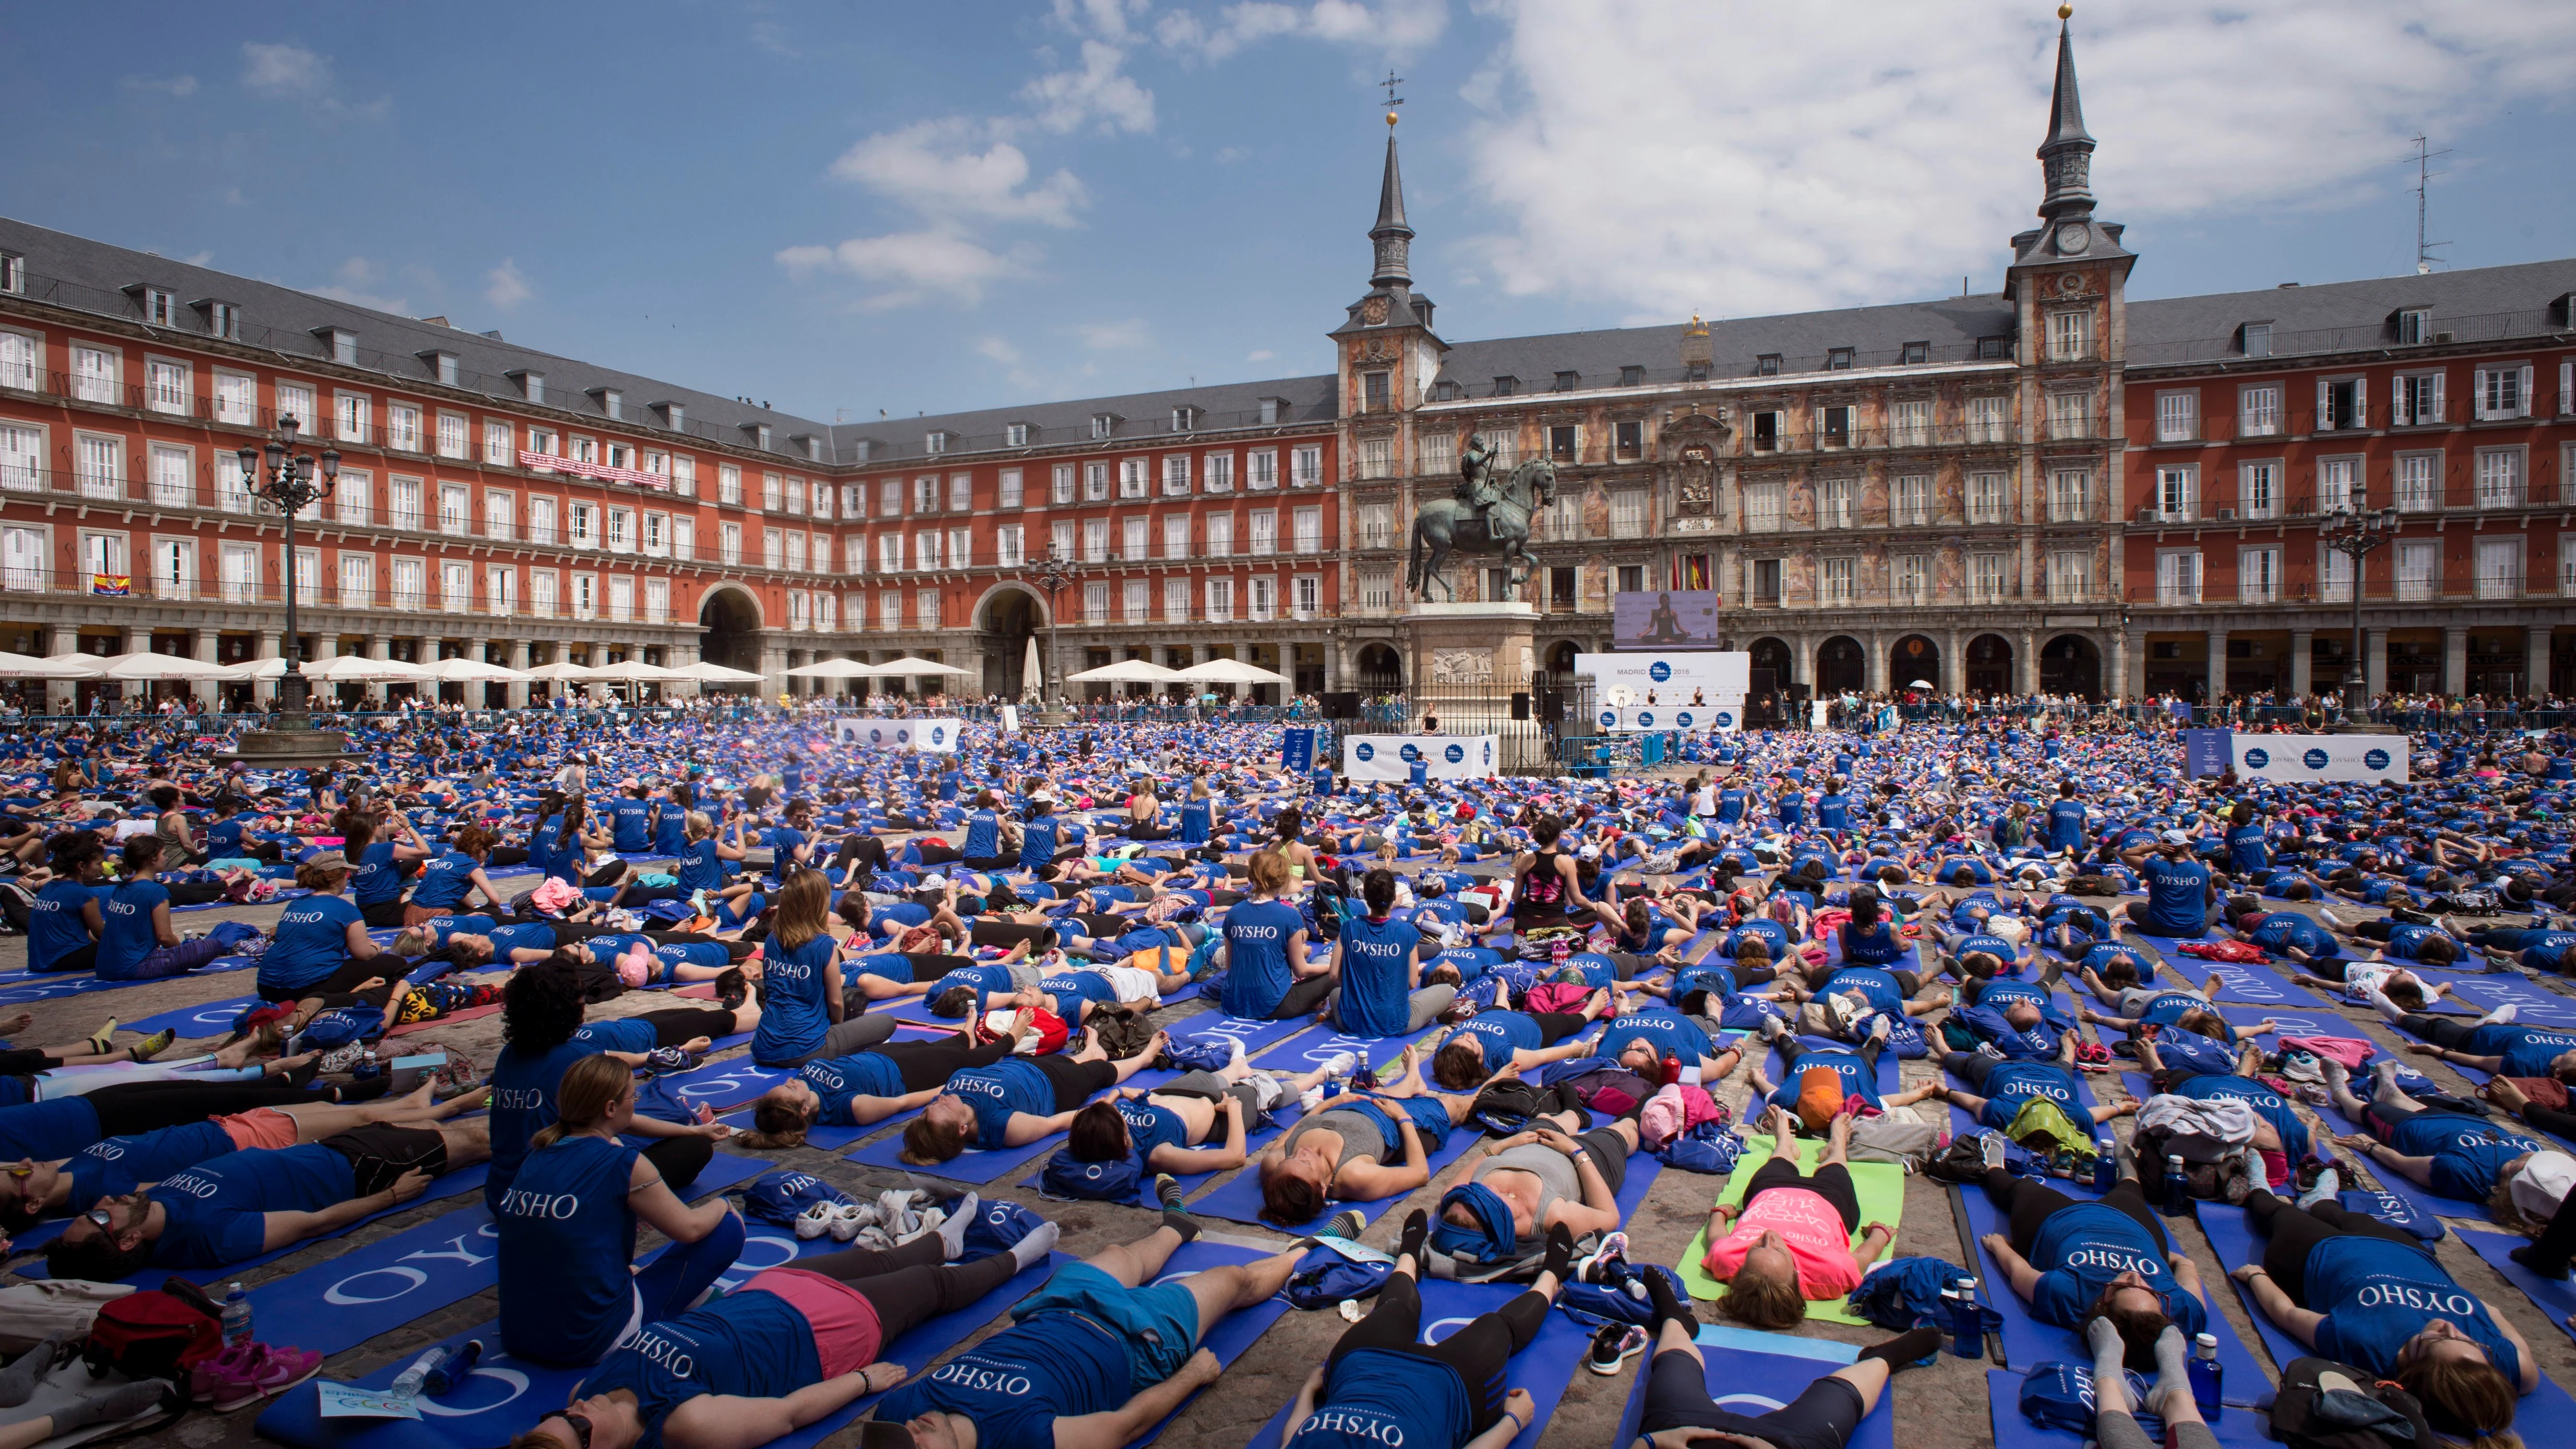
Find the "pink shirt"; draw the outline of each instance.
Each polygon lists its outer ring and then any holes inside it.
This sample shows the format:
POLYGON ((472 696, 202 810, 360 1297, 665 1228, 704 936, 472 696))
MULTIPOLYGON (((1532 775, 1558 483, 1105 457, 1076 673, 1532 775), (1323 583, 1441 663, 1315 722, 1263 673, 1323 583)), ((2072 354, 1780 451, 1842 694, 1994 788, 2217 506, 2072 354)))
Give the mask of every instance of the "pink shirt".
POLYGON ((1838 1211, 1827 1199, 1808 1189, 1781 1186, 1760 1192, 1736 1219, 1734 1231, 1711 1246, 1701 1266, 1714 1279, 1729 1281, 1765 1232, 1779 1233, 1798 1268, 1801 1296, 1813 1302, 1843 1298, 1862 1281, 1849 1248, 1849 1236, 1838 1211))
POLYGON ((822 1374, 827 1379, 851 1373, 876 1360, 882 1344, 881 1325, 871 1301, 848 1284, 813 1271, 791 1267, 770 1269, 759 1273, 738 1291, 764 1291, 784 1299, 800 1311, 813 1327, 822 1374))

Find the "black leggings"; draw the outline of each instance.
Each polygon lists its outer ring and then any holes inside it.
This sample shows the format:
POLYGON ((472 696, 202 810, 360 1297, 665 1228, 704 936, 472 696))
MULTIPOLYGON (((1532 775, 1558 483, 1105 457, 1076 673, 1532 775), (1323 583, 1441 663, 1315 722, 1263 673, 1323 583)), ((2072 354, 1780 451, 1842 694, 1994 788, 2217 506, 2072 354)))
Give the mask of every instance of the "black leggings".
POLYGON ((377 957, 362 960, 349 958, 329 977, 302 987, 273 987, 265 983, 256 984, 256 991, 264 1000, 273 1002, 303 999, 310 996, 353 993, 363 982, 379 977, 390 979, 402 975, 409 965, 404 958, 384 952, 377 957))
POLYGON ((882 840, 873 836, 848 836, 841 841, 831 864, 835 869, 857 862, 863 866, 868 875, 886 869, 889 863, 887 848, 882 840))
POLYGON ((2438 1047, 2451 1050, 2466 1050, 2476 1029, 2476 1023, 2451 1017, 2411 1013, 2402 1015, 2398 1023, 2401 1029, 2438 1047))
POLYGON ((2363 1214, 2346 1211, 2333 1201, 2323 1201, 2304 1209, 2259 1188, 2246 1198, 2244 1207, 2253 1231, 2268 1238, 2261 1266, 2295 1305, 2308 1306, 2303 1273, 2311 1251, 2318 1242, 2337 1236, 2359 1234, 2420 1247, 2417 1239, 2400 1229, 2363 1214))
POLYGON ((936 865, 954 862, 961 858, 957 847, 941 837, 924 837, 912 842, 924 865, 936 865))
MULTIPOLYGON (((2000 1169, 1988 1169, 1982 1182, 1989 1201, 2008 1214, 2007 1238, 2016 1252, 2028 1259, 2043 1223, 2056 1212, 2077 1205, 2074 1199, 2038 1180, 2018 1178, 2000 1169)), ((2146 1200, 2138 1180, 2124 1177, 2098 1201, 2123 1212, 2144 1228, 2155 1243, 2160 1257, 2170 1254, 2170 1245, 2164 1226, 2146 1200)))
POLYGON ((101 1087, 83 1096, 98 1116, 102 1138, 138 1134, 272 1106, 331 1101, 332 1096, 280 1084, 215 1082, 149 1081, 101 1087))
POLYGON ((636 1019, 649 1022, 655 1027, 657 1046, 674 1047, 701 1036, 716 1039, 735 1033, 735 1014, 730 1010, 718 1008, 672 1008, 641 1014, 636 1019))
POLYGON ((1542 1035, 1541 1047, 1551 1046, 1576 1033, 1589 1023, 1587 1019, 1576 1013, 1536 1012, 1527 1014, 1538 1026, 1542 1035))
POLYGON ((1811 1175, 1803 1174, 1796 1159, 1773 1155, 1753 1174, 1742 1203, 1749 1210, 1755 1198, 1771 1188, 1800 1188, 1814 1192, 1832 1204, 1845 1225, 1847 1235, 1858 1231, 1861 1225, 1861 1211, 1854 1182, 1847 1167, 1839 1163, 1822 1165, 1811 1175))
POLYGON ((1076 1061, 1061 1055, 1045 1055, 1029 1059, 1048 1080, 1056 1098, 1055 1111, 1059 1113, 1072 1111, 1084 1105, 1090 1097, 1114 1084, 1117 1079, 1114 1064, 1107 1060, 1076 1061))
POLYGON ((376 928, 398 928, 404 925, 408 903, 402 896, 398 895, 390 899, 360 906, 360 912, 363 920, 368 926, 376 928))
POLYGON ((712 1139, 695 1135, 655 1138, 652 1145, 642 1151, 641 1156, 655 1165, 664 1183, 675 1191, 684 1191, 713 1159, 714 1147, 712 1139))
POLYGON ((855 1249, 798 1260, 791 1266, 839 1280, 866 1298, 879 1319, 881 1341, 887 1344, 933 1318, 965 1308, 1006 1283, 1018 1272, 1018 1263, 1009 1252, 995 1253, 969 1263, 949 1264, 941 1261, 944 1250, 937 1233, 928 1233, 913 1242, 888 1251, 855 1249))
POLYGON ((1339 983, 1331 974, 1320 974, 1293 982, 1268 1019, 1287 1020, 1313 1015, 1339 983))
POLYGON ((1676 1349, 1656 1353, 1650 1367, 1640 1431, 1649 1434, 1675 1428, 1705 1428, 1759 1438, 1781 1449, 1842 1449, 1865 1415, 1861 1393, 1846 1380, 1832 1376, 1816 1379, 1785 1407, 1755 1416, 1718 1407, 1708 1392, 1705 1366, 1694 1354, 1676 1349))
POLYGON ((1327 1356, 1327 1376, 1345 1355, 1364 1348, 1419 1357, 1450 1366, 1474 1398, 1472 1432, 1479 1434, 1496 1423, 1504 1411, 1508 1359, 1527 1348, 1546 1320, 1551 1300, 1534 1290, 1520 1294, 1495 1311, 1485 1312, 1435 1345, 1418 1342, 1422 1304, 1414 1277, 1399 1272, 1387 1278, 1367 1316, 1345 1331, 1327 1356))
POLYGON ((1053 950, 1056 943, 1056 933, 1052 927, 1027 925, 1011 921, 979 917, 970 923, 971 944, 978 946, 995 946, 1007 948, 1026 942, 1032 951, 1053 950))
POLYGON ((91 971, 96 967, 97 942, 93 941, 56 956, 45 974, 91 971))
POLYGON ((961 1033, 934 1039, 907 1039, 887 1042, 865 1049, 896 1064, 906 1094, 939 1088, 957 1071, 989 1066, 1005 1058, 1014 1044, 1008 1037, 976 1046, 967 1036, 961 1033))

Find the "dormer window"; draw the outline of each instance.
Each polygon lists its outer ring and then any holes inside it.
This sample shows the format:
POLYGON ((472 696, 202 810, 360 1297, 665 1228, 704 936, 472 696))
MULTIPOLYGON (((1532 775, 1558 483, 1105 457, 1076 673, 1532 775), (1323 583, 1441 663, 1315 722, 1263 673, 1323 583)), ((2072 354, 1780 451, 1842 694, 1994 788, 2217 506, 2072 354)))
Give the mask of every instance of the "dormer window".
POLYGON ((1096 440, 1105 440, 1114 436, 1114 429, 1117 419, 1115 415, 1107 413, 1093 414, 1090 419, 1090 436, 1096 440))
POLYGON ((934 455, 945 453, 948 449, 950 434, 943 430, 932 430, 925 434, 925 452, 934 455))
POLYGON ((1028 445, 1030 429, 1028 424, 1021 422, 1006 424, 1005 433, 1006 447, 1024 447, 1028 445))
POLYGON ((1761 354, 1756 357, 1755 376, 1775 376, 1781 373, 1782 359, 1781 354, 1761 354))
POLYGON ((1561 392, 1568 392, 1580 389, 1580 372, 1572 371, 1557 371, 1554 375, 1554 390, 1561 392))
POLYGON ((1976 354, 1979 360, 2009 360, 2011 356, 2011 338, 2007 336, 1987 336, 1978 339, 1976 354))
POLYGON ((1685 382, 1704 383, 1709 381, 1709 364, 1704 362, 1692 362, 1685 366, 1685 382))
POLYGON ((823 462, 822 438, 815 435, 803 435, 800 440, 802 442, 805 455, 810 462, 823 462))
POLYGON ((1518 379, 1514 376, 1498 376, 1493 379, 1493 397, 1508 397, 1516 394, 1518 379))
POLYGON ((1276 426, 1284 420, 1287 408, 1286 400, 1275 397, 1264 397, 1259 400, 1259 421, 1262 426, 1276 426))
POLYGON ((2556 308, 2558 320, 2561 326, 2576 327, 2576 292, 2572 292, 2559 299, 2556 308))
POLYGON ((174 327, 178 324, 176 296, 166 289, 144 285, 139 290, 144 320, 148 326, 174 327))
POLYGON ((1904 365, 1921 365, 1929 362, 1929 341, 1911 341, 1903 344, 1900 353, 1900 362, 1904 365))
POLYGON ((1855 354, 1854 349, 1847 347, 1837 347, 1829 350, 1826 366, 1828 370, 1849 370, 1854 366, 1855 354))
POLYGON ((0 252, 0 293, 23 294, 26 286, 25 262, 23 256, 12 253, 0 252))
POLYGON ((429 368, 436 381, 443 385, 452 387, 460 385, 459 360, 455 354, 442 351, 430 351, 416 354, 429 368))
POLYGON ((1172 408, 1170 426, 1173 432, 1186 432, 1194 430, 1198 415, 1198 409, 1188 406, 1181 406, 1172 408))
POLYGON ((545 401, 545 381, 543 373, 521 369, 508 372, 504 375, 520 384, 525 398, 529 402, 541 404, 545 401))
POLYGON ((215 299, 202 299, 193 305, 200 315, 208 335, 226 339, 238 339, 240 319, 239 308, 233 304, 215 299))
POLYGON ((766 424, 757 424, 755 428, 756 446, 763 451, 771 451, 773 447, 772 428, 766 424))
POLYGON ((1643 385, 1645 368, 1641 365, 1623 365, 1620 370, 1620 387, 1634 387, 1643 385))
POLYGON ((314 330, 314 335, 324 342, 329 358, 336 363, 354 366, 358 360, 358 338, 355 332, 340 328, 327 327, 314 330))
POLYGON ((680 431, 685 429, 685 406, 676 402, 662 401, 648 404, 648 408, 666 429, 680 431))
POLYGON ((623 420, 622 392, 615 389, 592 389, 592 395, 599 403, 603 416, 613 420, 623 420))
POLYGON ((2432 312, 2430 308, 2400 309, 2393 316, 2394 341, 2402 345, 2415 345, 2429 343, 2434 340, 2432 312))
POLYGON ((1441 402, 1456 401, 1459 396, 1459 386, 1454 380, 1442 379, 1435 383, 1432 392, 1433 400, 1441 402))
POLYGON ((2241 325, 2239 338, 2241 354, 2247 357, 2264 357, 2272 355, 2272 324, 2267 321, 2245 323, 2241 325))

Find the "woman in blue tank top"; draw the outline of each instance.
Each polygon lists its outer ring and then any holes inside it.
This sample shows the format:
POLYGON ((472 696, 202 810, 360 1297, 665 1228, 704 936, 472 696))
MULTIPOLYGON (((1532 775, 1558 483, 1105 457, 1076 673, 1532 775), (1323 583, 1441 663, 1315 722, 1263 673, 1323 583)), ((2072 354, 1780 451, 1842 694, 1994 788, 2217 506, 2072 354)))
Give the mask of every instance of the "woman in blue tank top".
POLYGON ((1525 1071, 1550 1062, 1581 1057, 1590 1053, 1590 1044, 1569 1039, 1608 1008, 1609 992, 1596 992, 1582 1013, 1539 1013, 1512 1011, 1482 1011, 1441 1037, 1430 1053, 1432 1079, 1444 1087, 1460 1092, 1476 1090, 1493 1072, 1516 1065, 1525 1071))
POLYGON ((431 917, 457 913, 478 892, 488 907, 497 911, 505 907, 505 898, 490 882, 483 871, 496 842, 491 832, 480 826, 467 826, 456 834, 455 849, 429 860, 423 867, 406 908, 405 925, 415 927, 431 917))
POLYGON ((1221 1005, 1230 1016, 1246 1019, 1288 1019, 1311 1014, 1333 986, 1328 962, 1309 963, 1304 917, 1298 909, 1277 899, 1290 882, 1287 860, 1275 851, 1263 850, 1253 853, 1247 867, 1251 898, 1229 909, 1221 922, 1227 962, 1221 1005))
POLYGON ((2348 1212, 2329 1199, 2303 1209, 2259 1189, 2243 1205, 2256 1232, 2267 1235, 2262 1261, 2232 1271, 2267 1318, 2317 1353, 2396 1380, 2422 1401, 2433 1427, 2450 1436, 2480 1442, 2511 1430, 2518 1398, 2538 1390, 2541 1375, 2527 1342, 2502 1315, 2453 1280, 2428 1249, 2400 1229, 2364 1214, 2348 1212))
POLYGON ((30 911, 27 970, 32 973, 86 971, 96 967, 96 943, 103 929, 102 901, 110 889, 104 873, 104 846, 100 834, 82 829, 58 835, 48 849, 55 878, 39 889, 30 911))
POLYGON ((1887 904, 1877 892, 1864 888, 1853 890, 1851 902, 1851 918, 1841 929, 1840 941, 1844 963, 1859 966, 1886 966, 1908 957, 1911 949, 1903 939, 1900 920, 1894 917, 1887 904))
POLYGON ((618 1340, 645 1325, 684 1312, 733 1263, 745 1239, 742 1220, 720 1195, 694 1208, 683 1204, 640 1151, 618 1140, 634 1117, 634 1078, 626 1063, 603 1055, 583 1058, 566 1070, 558 1090, 558 1121, 537 1133, 517 1175, 495 1210, 501 1290, 499 1316, 503 1347, 515 1357, 562 1367, 595 1364, 618 1340), (639 1218, 675 1244, 641 1274, 630 1272, 639 1218))
POLYGON ((829 883, 819 871, 800 870, 780 892, 778 909, 763 965, 764 1011, 751 1045, 752 1058, 762 1066, 795 1067, 817 1057, 846 1055, 890 1038, 895 1026, 894 1018, 878 1012, 846 1019, 840 962, 845 953, 829 926, 829 883))
POLYGON ((1427 1026, 1456 998, 1455 986, 1421 986, 1422 961, 1439 950, 1438 944, 1410 922, 1391 920, 1397 882, 1392 872, 1382 867, 1371 870, 1363 881, 1362 894, 1367 916, 1344 922, 1329 959, 1329 970, 1341 982, 1329 1003, 1341 1030, 1355 1037, 1404 1036, 1427 1026))
POLYGON ((691 789, 685 784, 674 783, 663 797, 653 801, 653 854, 676 859, 685 848, 687 819, 692 807, 691 789))

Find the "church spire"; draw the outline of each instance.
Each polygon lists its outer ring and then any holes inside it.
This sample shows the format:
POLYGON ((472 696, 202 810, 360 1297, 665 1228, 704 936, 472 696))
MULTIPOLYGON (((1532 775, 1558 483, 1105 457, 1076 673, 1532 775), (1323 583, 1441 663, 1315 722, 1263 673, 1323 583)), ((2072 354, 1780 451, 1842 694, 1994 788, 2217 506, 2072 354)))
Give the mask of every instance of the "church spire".
POLYGON ((1409 242, 1416 234, 1406 221, 1394 127, 1398 116, 1391 108, 1386 115, 1389 131, 1377 219, 1369 234, 1374 245, 1373 287, 1409 291, 1409 242))
POLYGON ((2079 219, 2089 216, 2095 201, 2089 189, 2089 163, 2096 144, 2084 126, 2070 30, 2071 3, 2059 6, 2061 26, 2048 134, 2035 154, 2042 162, 2046 192, 2038 214, 2052 221, 2068 217, 2079 219))

